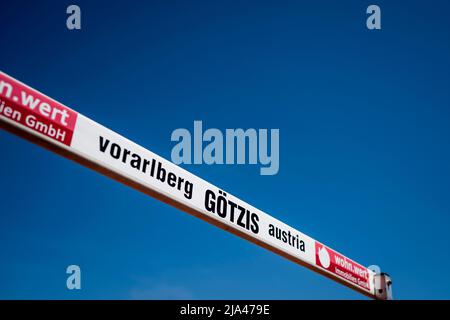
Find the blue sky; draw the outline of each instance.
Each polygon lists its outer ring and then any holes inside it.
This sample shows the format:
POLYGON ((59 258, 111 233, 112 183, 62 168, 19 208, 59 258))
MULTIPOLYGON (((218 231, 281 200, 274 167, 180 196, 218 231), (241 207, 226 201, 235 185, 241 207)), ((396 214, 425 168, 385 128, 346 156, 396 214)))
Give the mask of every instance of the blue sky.
MULTIPOLYGON (((280 172, 274 176, 259 176, 259 166, 184 165, 185 168, 365 265, 377 264, 393 276, 396 299, 450 299, 449 253, 450 193, 450 91, 449 3, 445 1, 375 1, 382 9, 382 31, 368 31, 365 26, 367 1, 318 1, 137 1, 76 1, 82 11, 82 31, 65 29, 67 1, 7 2, 0 4, 0 69, 168 159, 174 144, 169 138, 175 128, 193 128, 193 120, 202 120, 205 128, 280 128, 280 172)), ((14 136, 0 130, 0 196, 0 298, 113 299, 181 299, 359 299, 364 297, 252 244, 14 136), (67 291, 65 268, 72 263, 82 267, 82 291, 67 291)))

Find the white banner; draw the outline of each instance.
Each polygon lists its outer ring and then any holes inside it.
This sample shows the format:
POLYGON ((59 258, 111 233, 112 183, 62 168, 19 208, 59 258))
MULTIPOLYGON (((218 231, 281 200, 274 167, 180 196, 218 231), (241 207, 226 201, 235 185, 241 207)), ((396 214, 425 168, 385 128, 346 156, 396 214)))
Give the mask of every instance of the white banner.
POLYGON ((372 271, 349 259, 317 241, 225 191, 194 175, 176 165, 103 126, 10 77, 0 71, 0 126, 11 132, 19 135, 141 191, 250 241, 352 288, 370 297, 375 297, 372 271))

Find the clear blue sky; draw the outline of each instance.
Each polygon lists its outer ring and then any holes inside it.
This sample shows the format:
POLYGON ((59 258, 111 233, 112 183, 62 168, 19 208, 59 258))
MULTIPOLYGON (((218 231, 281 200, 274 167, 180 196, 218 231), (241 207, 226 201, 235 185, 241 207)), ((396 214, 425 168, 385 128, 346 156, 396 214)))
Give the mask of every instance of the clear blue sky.
MULTIPOLYGON (((183 166, 193 172, 363 264, 378 264, 393 277, 395 298, 450 298, 450 230, 450 90, 449 1, 373 1, 382 9, 382 30, 373 32, 365 28, 365 9, 372 1, 155 1, 77 1, 82 11, 82 31, 70 33, 65 26, 67 1, 9 1, 0 3, 0 69, 166 158, 171 158, 171 132, 178 127, 192 129, 194 120, 202 120, 206 128, 280 128, 280 172, 274 176, 260 176, 258 166, 183 166)), ((168 298, 359 299, 363 296, 197 219, 0 130, 0 298, 168 298), (67 291, 65 268, 72 263, 82 267, 82 291, 67 291)))

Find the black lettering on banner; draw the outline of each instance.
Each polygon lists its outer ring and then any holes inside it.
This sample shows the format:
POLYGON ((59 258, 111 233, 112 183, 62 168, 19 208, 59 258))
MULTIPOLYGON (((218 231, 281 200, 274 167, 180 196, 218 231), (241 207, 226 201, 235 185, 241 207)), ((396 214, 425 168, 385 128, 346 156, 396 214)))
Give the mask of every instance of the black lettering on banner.
POLYGON ((110 142, 107 138, 106 141, 101 135, 99 140, 100 144, 100 151, 104 153, 106 150, 110 142))
POLYGON ((114 142, 111 146, 111 151, 110 153, 113 158, 118 159, 120 158, 121 150, 120 146, 115 143, 114 142))
POLYGON ((226 194, 219 190, 219 194, 220 194, 217 198, 217 214, 222 218, 226 218, 227 214, 227 201, 224 196, 226 196, 226 194))
POLYGON ((110 140, 99 135, 99 148, 100 152, 107 154, 113 158, 120 161, 125 164, 127 164, 132 168, 140 171, 145 174, 149 174, 153 178, 163 183, 165 183, 169 186, 183 192, 185 198, 191 199, 193 194, 193 183, 183 178, 179 177, 174 173, 169 171, 164 167, 163 163, 154 159, 149 160, 131 150, 125 148, 116 143, 110 141, 110 140), (155 175, 155 170, 156 172, 156 178, 155 175))
POLYGON ((207 189, 205 192, 204 206, 207 211, 211 213, 216 214, 221 218, 228 220, 230 222, 235 224, 240 227, 250 231, 255 234, 259 234, 259 217, 256 213, 252 213, 249 209, 237 204, 231 200, 227 199, 227 194, 221 190, 219 190, 217 195, 213 190, 207 189))
POLYGON ((252 213, 251 218, 251 231, 256 234, 259 233, 259 226, 258 221, 259 223, 259 217, 256 213, 252 213))
POLYGON ((133 158, 130 162, 130 164, 133 168, 137 169, 141 168, 141 162, 142 160, 140 156, 136 154, 133 154, 132 157, 133 158))
POLYGON ((157 175, 157 179, 161 181, 162 182, 164 182, 166 175, 166 171, 162 166, 161 162, 159 162, 158 165, 157 175))
POLYGON ((240 212, 239 211, 239 216, 237 222, 238 225, 244 228, 246 228, 245 224, 242 223, 242 221, 246 213, 246 209, 243 207, 239 205, 238 208, 240 212))
POLYGON ((290 231, 290 230, 287 231, 273 225, 274 224, 269 224, 269 232, 268 230, 269 235, 303 252, 305 252, 305 244, 304 240, 300 239, 300 235, 298 234, 294 236, 290 231))
POLYGON ((215 213, 215 204, 214 200, 216 199, 215 194, 214 192, 208 189, 205 193, 205 207, 208 212, 215 213))
POLYGON ((237 208, 237 204, 230 200, 228 202, 230 206, 230 221, 234 223, 234 219, 235 217, 234 212, 235 214, 235 209, 237 208))
POLYGON ((168 175, 168 179, 167 181, 169 185, 169 186, 174 187, 176 186, 176 178, 175 174, 174 174, 171 172, 170 171, 168 175))

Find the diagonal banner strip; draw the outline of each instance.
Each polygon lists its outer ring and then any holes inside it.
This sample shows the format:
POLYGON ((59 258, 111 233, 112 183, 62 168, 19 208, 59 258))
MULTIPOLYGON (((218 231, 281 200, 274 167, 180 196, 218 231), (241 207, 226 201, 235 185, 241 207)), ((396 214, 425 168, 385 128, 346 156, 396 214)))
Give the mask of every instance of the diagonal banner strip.
POLYGON ((258 245, 372 298, 377 298, 375 287, 375 276, 374 272, 245 202, 120 135, 7 75, 0 71, 0 127, 114 179, 258 245))

